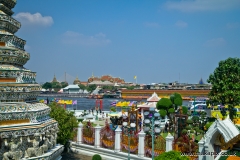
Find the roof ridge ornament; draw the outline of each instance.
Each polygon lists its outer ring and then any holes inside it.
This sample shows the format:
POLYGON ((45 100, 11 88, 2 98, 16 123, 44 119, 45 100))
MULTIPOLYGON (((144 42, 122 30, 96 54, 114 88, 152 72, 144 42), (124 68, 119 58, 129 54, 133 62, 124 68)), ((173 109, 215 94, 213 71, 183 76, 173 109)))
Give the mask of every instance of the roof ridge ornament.
POLYGON ((230 120, 229 113, 225 119, 226 120, 230 120))
POLYGON ((217 120, 220 120, 220 118, 217 112, 216 116, 217 120))

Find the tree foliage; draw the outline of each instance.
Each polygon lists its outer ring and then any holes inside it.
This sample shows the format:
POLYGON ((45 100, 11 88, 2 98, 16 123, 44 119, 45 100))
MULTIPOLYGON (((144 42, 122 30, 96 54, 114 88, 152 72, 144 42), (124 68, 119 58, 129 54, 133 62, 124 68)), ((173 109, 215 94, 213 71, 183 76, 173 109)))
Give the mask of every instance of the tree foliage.
POLYGON ((91 92, 95 90, 97 88, 96 84, 91 84, 93 85, 89 85, 87 88, 87 91, 91 92))
POLYGON ((87 87, 86 86, 82 84, 78 84, 79 88, 84 91, 84 89, 85 91, 87 87))
POLYGON ((52 84, 49 82, 47 82, 43 84, 42 87, 42 88, 47 89, 51 89, 52 88, 52 84))
POLYGON ((92 160, 102 160, 102 158, 99 154, 95 154, 92 158, 92 160))
POLYGON ((48 106, 51 108, 50 117, 55 119, 58 123, 59 130, 57 140, 57 142, 63 145, 66 145, 68 141, 68 140, 73 139, 76 135, 77 132, 76 129, 78 126, 78 122, 75 116, 74 117, 74 112, 71 112, 66 110, 60 105, 55 102, 53 102, 48 106))
POLYGON ((233 119, 235 113, 234 110, 234 106, 235 106, 240 104, 240 59, 238 58, 229 58, 227 59, 219 62, 219 66, 215 69, 213 74, 210 74, 209 78, 207 82, 212 84, 212 89, 209 94, 209 99, 211 104, 216 105, 220 104, 224 105, 228 104, 229 114, 230 118, 233 119))
POLYGON ((173 93, 170 97, 170 99, 172 103, 174 106, 175 110, 177 110, 180 105, 181 107, 182 103, 182 96, 178 93, 173 93))
POLYGON ((183 114, 187 115, 188 111, 188 108, 186 106, 182 106, 182 110, 183 114))
POLYGON ((68 83, 66 82, 61 82, 60 85, 61 83, 61 88, 64 88, 68 86, 68 83))
POLYGON ((159 112, 161 116, 161 117, 165 117, 166 114, 169 118, 172 123, 172 120, 170 114, 171 114, 173 109, 174 109, 172 103, 170 99, 166 98, 161 98, 157 103, 157 104, 156 106, 159 111, 159 112))
POLYGON ((58 82, 47 82, 43 84, 42 87, 42 88, 47 89, 55 89, 53 90, 58 91, 62 88, 64 88, 69 85, 68 84, 67 82, 60 82, 62 83, 58 82))

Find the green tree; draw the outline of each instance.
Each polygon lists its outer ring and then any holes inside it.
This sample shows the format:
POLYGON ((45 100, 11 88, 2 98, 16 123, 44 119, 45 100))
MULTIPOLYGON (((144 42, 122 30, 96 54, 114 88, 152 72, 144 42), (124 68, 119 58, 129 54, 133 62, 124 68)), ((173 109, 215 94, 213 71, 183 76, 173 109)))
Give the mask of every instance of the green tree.
POLYGON ((61 82, 60 85, 61 83, 61 88, 64 88, 68 86, 68 83, 66 82, 61 82))
POLYGON ((157 105, 156 106, 159 111, 160 114, 163 118, 166 114, 170 120, 171 124, 173 121, 170 115, 173 113, 174 113, 175 109, 174 111, 173 105, 170 99, 166 98, 161 98, 157 103, 157 105))
POLYGON ((66 110, 60 105, 55 102, 53 102, 49 104, 50 109, 51 107, 50 117, 55 119, 58 123, 59 130, 57 140, 57 142, 61 144, 66 146, 68 140, 73 139, 76 135, 77 132, 76 129, 78 126, 78 122, 75 116, 74 117, 74 112, 71 112, 66 110))
POLYGON ((181 156, 181 153, 177 151, 170 151, 168 152, 164 152, 158 156, 153 159, 156 160, 189 160, 189 158, 185 156, 181 156))
POLYGON ((170 97, 170 99, 176 111, 178 108, 178 107, 182 105, 182 96, 178 93, 173 93, 170 97))
POLYGON ((80 84, 78 85, 80 89, 84 91, 85 90, 88 88, 84 85, 82 84, 80 84))
POLYGON ((87 91, 91 92, 95 90, 97 88, 96 84, 91 84, 93 85, 89 85, 87 88, 87 91))
POLYGON ((42 87, 42 88, 47 89, 51 89, 52 88, 52 84, 49 82, 47 82, 43 84, 42 87))
POLYGON ((209 94, 209 98, 210 102, 214 105, 222 104, 223 105, 228 105, 229 115, 232 121, 236 112, 233 107, 240 104, 240 59, 238 58, 229 58, 227 59, 219 62, 219 66, 215 69, 213 74, 210 74, 209 78, 207 82, 212 84, 212 88, 209 94))
POLYGON ((132 90, 136 87, 132 86, 127 86, 126 88, 129 90, 132 90))
POLYGON ((187 115, 188 113, 188 108, 186 106, 182 106, 182 110, 183 114, 187 115))

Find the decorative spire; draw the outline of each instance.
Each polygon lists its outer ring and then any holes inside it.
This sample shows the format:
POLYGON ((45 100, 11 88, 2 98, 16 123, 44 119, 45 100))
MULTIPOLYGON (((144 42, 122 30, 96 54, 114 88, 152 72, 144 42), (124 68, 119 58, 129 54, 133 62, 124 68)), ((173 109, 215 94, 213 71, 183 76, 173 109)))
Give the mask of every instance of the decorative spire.
POLYGON ((58 82, 54 73, 54 77, 52 81, 53 82, 58 82))
POLYGON ((204 84, 202 77, 199 82, 199 84, 202 84, 200 85, 204 84))

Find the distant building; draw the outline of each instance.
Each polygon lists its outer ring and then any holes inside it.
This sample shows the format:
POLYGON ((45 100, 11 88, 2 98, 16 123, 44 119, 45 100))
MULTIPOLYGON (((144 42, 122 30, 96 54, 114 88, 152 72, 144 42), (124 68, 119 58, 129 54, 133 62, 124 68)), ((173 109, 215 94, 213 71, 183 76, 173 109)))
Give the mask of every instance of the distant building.
POLYGON ((94 85, 95 84, 97 86, 114 86, 114 83, 107 81, 94 81, 87 84, 90 85, 94 85))
POLYGON ((109 75, 104 75, 100 77, 94 77, 92 74, 92 77, 88 78, 88 83, 90 83, 96 81, 100 81, 105 82, 103 81, 108 81, 112 83, 124 84, 125 82, 125 80, 120 78, 113 77, 109 75))
POLYGON ((69 93, 70 94, 75 93, 79 93, 80 91, 80 87, 77 85, 68 85, 67 87, 63 88, 63 93, 69 93))
POLYGON ((86 82, 81 81, 83 82, 79 83, 85 86, 89 85, 88 84, 88 82, 84 81, 86 82))

